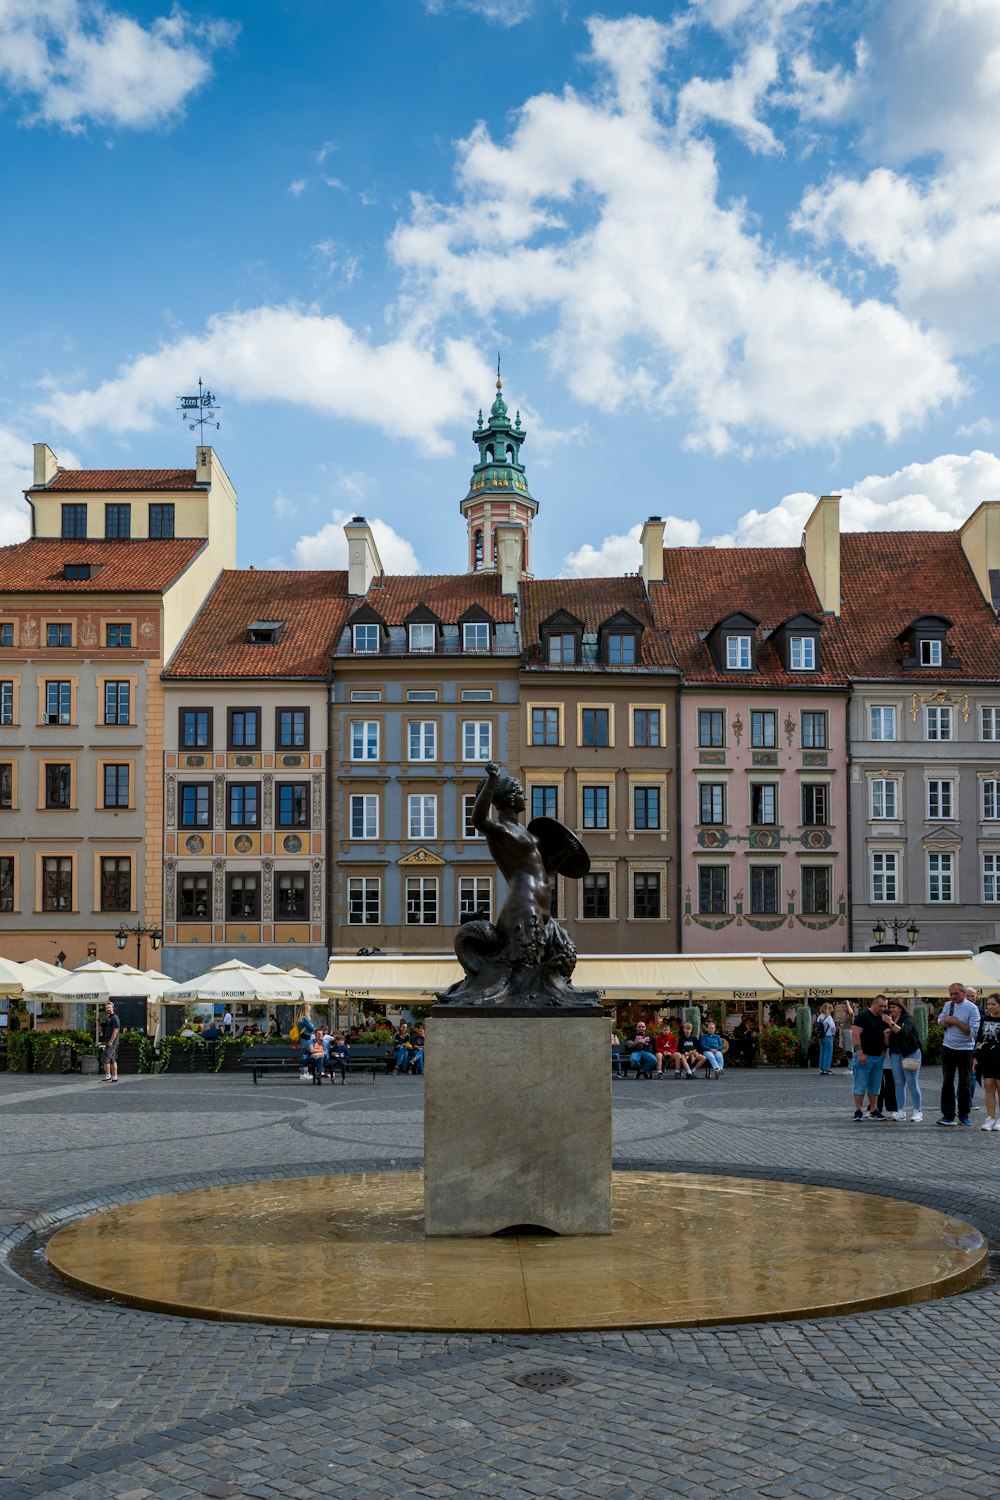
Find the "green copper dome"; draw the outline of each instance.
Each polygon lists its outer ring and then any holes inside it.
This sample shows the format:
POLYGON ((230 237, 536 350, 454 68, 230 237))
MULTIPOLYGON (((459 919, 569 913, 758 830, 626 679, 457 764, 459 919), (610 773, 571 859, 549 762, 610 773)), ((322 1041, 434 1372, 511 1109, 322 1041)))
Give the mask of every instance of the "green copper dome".
POLYGON ((498 373, 496 397, 491 407, 488 421, 484 425, 481 411, 472 438, 479 451, 479 460, 474 466, 466 501, 493 495, 527 500, 535 507, 536 503, 529 489, 520 453, 521 445, 526 435, 518 410, 513 426, 509 420, 508 409, 502 395, 502 382, 498 373))

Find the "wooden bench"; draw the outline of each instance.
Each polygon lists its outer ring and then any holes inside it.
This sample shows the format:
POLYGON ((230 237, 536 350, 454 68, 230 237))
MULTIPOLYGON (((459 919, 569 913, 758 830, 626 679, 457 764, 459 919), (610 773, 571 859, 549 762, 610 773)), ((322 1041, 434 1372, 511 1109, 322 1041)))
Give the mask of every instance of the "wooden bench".
MULTIPOLYGON (((346 1071, 370 1072, 373 1086, 378 1071, 386 1071, 394 1056, 393 1046, 367 1043, 352 1043, 350 1047, 350 1056, 346 1063, 346 1071)), ((339 1070, 339 1064, 334 1060, 330 1064, 331 1074, 334 1069, 339 1070)))
MULTIPOLYGON (((273 1072, 297 1078, 302 1068, 302 1051, 298 1044, 287 1042, 280 1044, 258 1044, 245 1049, 241 1062, 242 1067, 251 1071, 254 1085, 262 1074, 273 1072)), ((391 1045, 353 1044, 345 1067, 348 1072, 370 1073, 373 1086, 379 1069, 384 1070, 394 1057, 391 1045)), ((334 1071, 339 1072, 339 1063, 332 1061, 326 1065, 332 1080, 334 1071)))

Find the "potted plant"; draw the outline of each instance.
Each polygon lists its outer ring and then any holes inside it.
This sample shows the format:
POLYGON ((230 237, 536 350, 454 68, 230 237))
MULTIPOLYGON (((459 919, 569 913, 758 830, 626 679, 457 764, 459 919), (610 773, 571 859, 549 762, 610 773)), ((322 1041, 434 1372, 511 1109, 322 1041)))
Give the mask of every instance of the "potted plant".
POLYGON ((152 1059, 152 1042, 145 1032, 135 1028, 124 1028, 121 1035, 117 1060, 119 1073, 144 1073, 149 1071, 152 1059))
POLYGON ((783 1026, 772 1023, 764 1026, 760 1032, 759 1041, 761 1052, 766 1062, 778 1067, 787 1068, 793 1067, 799 1059, 800 1051, 799 1039, 795 1030, 789 1026, 783 1026))

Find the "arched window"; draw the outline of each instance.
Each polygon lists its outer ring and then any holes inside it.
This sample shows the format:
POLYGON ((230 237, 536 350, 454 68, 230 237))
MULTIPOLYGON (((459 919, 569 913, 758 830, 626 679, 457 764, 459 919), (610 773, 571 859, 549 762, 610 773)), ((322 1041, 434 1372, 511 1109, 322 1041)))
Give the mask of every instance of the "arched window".
POLYGON ((522 571, 527 573, 529 569, 528 554, 528 533, 526 528, 523 533, 522 544, 522 571))
POLYGON ((513 445, 507 445, 505 459, 507 464, 513 463, 515 455, 513 445))
POLYGON ((492 563, 495 568, 497 564, 498 550, 498 542, 496 530, 493 530, 492 551, 492 563))
POLYGON ((477 529, 474 534, 474 570, 478 570, 482 569, 484 560, 483 547, 483 533, 481 529, 477 529))
POLYGON ((492 445, 486 447, 486 461, 492 464, 494 461, 494 449, 492 445))

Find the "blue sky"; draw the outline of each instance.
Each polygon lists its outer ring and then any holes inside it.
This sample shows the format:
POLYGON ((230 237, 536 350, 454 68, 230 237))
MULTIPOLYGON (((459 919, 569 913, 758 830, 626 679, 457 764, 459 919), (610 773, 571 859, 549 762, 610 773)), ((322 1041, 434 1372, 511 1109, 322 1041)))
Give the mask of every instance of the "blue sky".
POLYGON ((1000 313, 1000 9, 993 0, 712 0, 594 8, 578 0, 301 0, 187 10, 113 0, 0 0, 0 116, 6 232, 0 247, 0 542, 23 536, 31 441, 47 440, 66 465, 150 467, 192 463, 194 441, 174 407, 202 376, 222 406, 217 448, 239 491, 241 563, 343 566, 342 519, 361 511, 373 520, 390 571, 448 571, 464 567, 464 529, 457 508, 470 476, 474 416, 492 400, 493 363, 500 348, 507 398, 529 428, 523 454, 539 508, 533 559, 538 573, 621 573, 638 567, 638 528, 648 513, 666 515, 671 542, 795 543, 816 494, 843 491, 845 526, 955 526, 983 499, 1000 499, 996 365, 1000 313))

